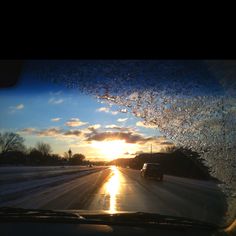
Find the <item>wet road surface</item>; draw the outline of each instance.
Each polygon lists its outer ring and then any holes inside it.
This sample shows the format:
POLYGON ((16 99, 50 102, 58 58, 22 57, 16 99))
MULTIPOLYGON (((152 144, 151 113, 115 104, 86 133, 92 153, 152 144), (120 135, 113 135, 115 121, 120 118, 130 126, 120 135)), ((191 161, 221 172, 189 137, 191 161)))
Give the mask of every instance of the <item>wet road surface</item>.
MULTIPOLYGON (((106 210, 112 213, 119 211, 139 211, 189 217, 197 219, 210 221, 215 223, 220 221, 226 209, 224 197, 215 183, 207 181, 200 181, 171 176, 164 176, 163 183, 153 179, 144 179, 140 176, 139 171, 112 166, 108 168, 104 167, 83 172, 74 173, 46 178, 44 180, 38 179, 33 181, 41 181, 41 185, 37 186, 32 185, 32 181, 26 181, 16 184, 29 184, 25 191, 19 189, 17 193, 13 191, 9 193, 0 195, 0 206, 9 206, 29 208, 56 209, 62 209, 106 210)), ((1 190, 8 185, 1 184, 1 190)))

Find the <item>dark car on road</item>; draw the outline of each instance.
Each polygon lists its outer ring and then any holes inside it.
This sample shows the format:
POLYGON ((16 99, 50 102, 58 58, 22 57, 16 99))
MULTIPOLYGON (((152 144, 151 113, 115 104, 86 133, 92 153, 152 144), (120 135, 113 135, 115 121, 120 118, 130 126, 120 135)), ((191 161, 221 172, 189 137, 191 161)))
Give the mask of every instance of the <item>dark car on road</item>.
POLYGON ((160 180, 161 181, 163 181, 163 171, 160 164, 154 163, 144 163, 143 168, 142 168, 140 173, 142 177, 146 178, 149 177, 156 178, 160 180))

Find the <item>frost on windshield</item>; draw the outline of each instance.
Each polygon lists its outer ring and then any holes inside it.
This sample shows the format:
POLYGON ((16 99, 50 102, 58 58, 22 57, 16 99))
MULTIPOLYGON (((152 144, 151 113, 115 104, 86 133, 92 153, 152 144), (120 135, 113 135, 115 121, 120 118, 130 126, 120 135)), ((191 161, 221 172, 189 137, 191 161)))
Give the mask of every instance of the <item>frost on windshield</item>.
MULTIPOLYGON (((120 106, 120 112, 129 112, 142 119, 148 124, 156 126, 163 135, 174 142, 176 146, 186 147, 198 152, 204 160, 206 165, 210 167, 211 175, 220 180, 220 187, 227 197, 228 201, 229 215, 231 218, 235 214, 236 182, 236 160, 235 156, 236 152, 236 85, 233 79, 236 77, 236 62, 228 61, 74 61, 70 62, 61 62, 49 63, 50 70, 46 70, 47 78, 49 77, 54 82, 64 83, 68 88, 75 88, 111 105, 115 104, 120 106)), ((35 69, 36 64, 30 65, 35 69)))

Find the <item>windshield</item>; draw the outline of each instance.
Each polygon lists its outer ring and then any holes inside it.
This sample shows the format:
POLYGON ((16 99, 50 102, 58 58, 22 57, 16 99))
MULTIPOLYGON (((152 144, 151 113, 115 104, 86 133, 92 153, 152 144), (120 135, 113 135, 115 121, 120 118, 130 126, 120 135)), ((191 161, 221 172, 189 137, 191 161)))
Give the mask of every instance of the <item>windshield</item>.
POLYGON ((235 198, 236 134, 236 84, 233 79, 236 75, 236 61, 224 61, 104 61, 27 61, 23 63, 18 81, 14 86, 0 89, 0 206, 61 210, 73 209, 94 211, 105 210, 110 213, 121 211, 133 212, 135 211, 187 217, 220 225, 227 225, 235 218, 236 206, 235 198), (159 165, 150 165, 145 166, 144 163, 154 163, 159 165), (144 172, 150 167, 152 172, 144 172))

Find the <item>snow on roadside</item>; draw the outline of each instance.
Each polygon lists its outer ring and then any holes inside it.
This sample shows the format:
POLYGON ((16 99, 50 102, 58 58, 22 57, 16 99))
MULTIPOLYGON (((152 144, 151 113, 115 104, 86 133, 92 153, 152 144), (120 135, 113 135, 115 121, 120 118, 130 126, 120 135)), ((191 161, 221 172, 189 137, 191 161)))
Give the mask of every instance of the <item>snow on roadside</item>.
POLYGON ((26 192, 31 190, 36 189, 50 185, 54 185, 54 187, 57 183, 61 183, 60 184, 73 179, 89 174, 93 173, 97 171, 101 170, 101 168, 98 168, 94 169, 85 171, 81 171, 75 174, 66 175, 62 175, 54 177, 40 179, 36 179, 31 181, 26 181, 18 183, 5 184, 1 185, 0 199, 0 203, 9 199, 16 198, 20 196, 18 195, 22 195, 26 192))

